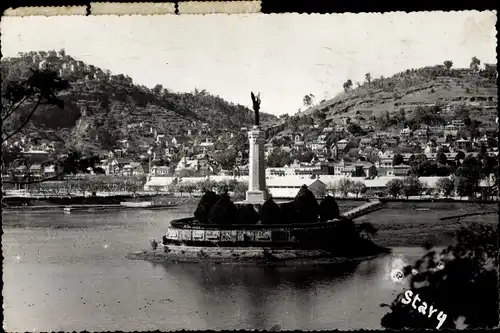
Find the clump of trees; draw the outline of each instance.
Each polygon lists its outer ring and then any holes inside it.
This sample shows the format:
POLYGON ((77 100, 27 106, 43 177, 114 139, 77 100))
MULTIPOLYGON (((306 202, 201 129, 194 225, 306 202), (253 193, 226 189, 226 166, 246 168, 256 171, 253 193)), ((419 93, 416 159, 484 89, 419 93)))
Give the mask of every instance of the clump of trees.
POLYGON ((206 191, 200 200, 194 214, 196 220, 200 223, 223 224, 255 224, 259 223, 266 224, 278 224, 311 223, 318 222, 318 220, 327 221, 340 217, 340 213, 338 205, 334 198, 329 196, 325 197, 319 204, 313 193, 304 185, 298 193, 293 201, 282 203, 278 205, 271 197, 263 203, 260 214, 256 212, 253 206, 249 204, 237 206, 231 201, 229 195, 225 192, 218 194, 209 190, 206 191))
POLYGON ((238 210, 235 205, 231 200, 229 195, 227 193, 223 193, 215 204, 210 210, 208 220, 209 224, 232 224, 239 220, 239 214, 238 210))
POLYGON ((244 205, 240 205, 240 207, 238 207, 238 214, 239 218, 238 220, 240 224, 258 224, 260 219, 259 215, 251 204, 248 204, 244 205))
POLYGON ((207 190, 203 195, 200 200, 194 213, 196 220, 200 223, 205 224, 209 222, 209 215, 211 211, 214 206, 219 200, 221 197, 211 190, 207 190))
POLYGON ((278 204, 271 198, 268 198, 264 203, 261 209, 261 218, 262 224, 276 224, 283 223, 285 222, 283 216, 282 212, 278 204))
POLYGON ((324 222, 340 217, 340 213, 338 205, 334 198, 331 196, 326 196, 321 202, 319 206, 320 214, 320 219, 323 223, 324 222))
MULTIPOLYGON (((418 294, 420 299, 447 314, 447 319, 441 327, 447 329, 466 328, 473 329, 484 329, 497 327, 499 323, 498 311, 499 305, 498 274, 498 229, 494 226, 475 224, 469 227, 462 227, 456 234, 457 244, 444 249, 439 253, 432 249, 413 264, 404 268, 404 275, 409 276, 409 288, 413 291, 413 295, 418 294)), ((381 323, 384 328, 396 330, 411 329, 434 329, 437 324, 420 314, 415 314, 415 310, 410 306, 405 305, 400 301, 404 294, 399 294, 389 307, 391 311, 382 318, 381 323)))
POLYGON ((295 220, 297 222, 307 223, 308 222, 317 222, 319 215, 320 210, 319 205, 314 195, 308 188, 305 184, 300 189, 295 198, 293 202, 296 213, 295 220))

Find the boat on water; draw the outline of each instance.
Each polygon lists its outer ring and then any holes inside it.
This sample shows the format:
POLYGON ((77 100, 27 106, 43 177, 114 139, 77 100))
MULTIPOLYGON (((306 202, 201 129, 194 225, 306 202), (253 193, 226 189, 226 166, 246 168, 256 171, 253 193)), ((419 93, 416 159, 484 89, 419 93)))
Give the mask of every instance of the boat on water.
POLYGON ((186 198, 186 199, 175 202, 168 201, 168 202, 161 201, 157 200, 143 201, 128 201, 120 202, 120 205, 127 208, 141 208, 154 209, 167 208, 179 206, 186 202, 190 198, 186 198))
POLYGON ((120 202, 120 205, 124 207, 133 208, 148 208, 154 206, 154 202, 152 201, 143 201, 141 202, 120 202))
POLYGON ((376 245, 367 239, 354 237, 353 222, 347 219, 338 219, 326 222, 310 223, 278 224, 236 224, 222 225, 197 223, 194 218, 184 218, 171 221, 161 242, 152 241, 153 250, 135 252, 128 255, 128 259, 138 259, 156 262, 173 262, 178 263, 201 262, 249 264, 278 265, 317 264, 330 264, 361 260, 383 253, 389 253, 388 249, 376 245), (345 245, 346 240, 350 243, 348 249, 345 245))

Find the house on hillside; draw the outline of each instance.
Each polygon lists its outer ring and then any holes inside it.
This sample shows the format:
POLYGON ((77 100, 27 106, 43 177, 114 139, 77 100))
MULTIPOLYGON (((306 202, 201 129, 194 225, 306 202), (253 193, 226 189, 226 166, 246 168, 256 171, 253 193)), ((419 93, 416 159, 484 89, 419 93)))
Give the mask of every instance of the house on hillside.
POLYGON ((132 162, 122 167, 121 174, 124 176, 140 176, 145 174, 145 172, 141 163, 139 162, 132 162))
POLYGON ((34 164, 30 166, 29 171, 29 176, 33 179, 39 179, 43 177, 43 167, 39 164, 34 164))
POLYGON ((199 161, 195 159, 195 160, 188 159, 187 157, 183 157, 178 163, 175 169, 176 174, 177 173, 180 172, 184 170, 188 170, 197 171, 199 170, 199 161))
POLYGON ((169 173, 169 169, 171 169, 167 166, 152 166, 151 169, 151 175, 156 177, 161 176, 167 176, 169 173))
POLYGON ((472 148, 472 144, 470 140, 461 138, 461 139, 456 140, 455 143, 456 148, 460 150, 466 151, 472 148))
POLYGON ((349 145, 349 141, 344 139, 337 141, 337 146, 340 152, 341 151, 345 151, 346 147, 349 145))
POLYGON ((449 135, 449 136, 456 137, 458 134, 459 129, 454 125, 450 124, 451 125, 446 125, 444 131, 444 135, 445 137, 449 135))
POLYGON ((300 133, 296 133, 292 135, 293 137, 294 144, 295 143, 300 143, 304 142, 304 134, 300 133))
POLYGON ((214 150, 215 146, 215 144, 212 138, 208 137, 204 139, 204 141, 199 144, 201 151, 205 153, 209 151, 214 150))
POLYGON ((364 149, 370 146, 371 146, 372 142, 372 139, 370 138, 362 138, 361 140, 360 138, 359 147, 360 149, 364 149))
POLYGON ((405 140, 407 140, 411 137, 412 133, 411 129, 407 127, 400 131, 400 136, 401 140, 407 141, 405 140))
POLYGON ((395 176, 400 177, 404 177, 408 175, 411 168, 409 165, 403 164, 399 164, 401 165, 396 165, 389 167, 381 168, 381 170, 379 170, 379 176, 384 176, 391 177, 395 176))
POLYGON ((461 119, 455 119, 451 121, 451 124, 455 126, 458 130, 461 130, 466 128, 464 121, 461 119))
POLYGON ((184 136, 174 136, 171 141, 172 145, 176 146, 177 147, 188 142, 189 140, 189 138, 184 136))
POLYGON ((356 169, 354 177, 361 177, 372 178, 377 176, 377 169, 375 165, 369 162, 357 162, 354 164, 356 169))

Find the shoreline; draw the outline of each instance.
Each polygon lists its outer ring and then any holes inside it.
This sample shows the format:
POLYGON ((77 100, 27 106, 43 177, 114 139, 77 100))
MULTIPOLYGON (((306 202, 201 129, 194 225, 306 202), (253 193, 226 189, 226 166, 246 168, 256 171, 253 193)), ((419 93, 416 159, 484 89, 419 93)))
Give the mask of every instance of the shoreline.
POLYGON ((292 266, 315 265, 335 265, 359 262, 372 259, 379 256, 390 254, 393 249, 383 248, 387 250, 376 254, 367 256, 350 258, 346 257, 336 257, 319 250, 274 249, 269 250, 264 247, 257 247, 239 248, 235 247, 221 248, 178 246, 171 246, 165 247, 161 246, 155 250, 144 250, 127 253, 125 257, 130 260, 141 260, 159 264, 164 263, 184 263, 188 264, 205 263, 230 265, 273 266, 292 266), (274 259, 269 259, 270 254, 274 259))
MULTIPOLYGON (((92 197, 90 196, 65 196, 43 197, 2 197, 2 210, 6 211, 17 210, 29 211, 40 210, 46 211, 51 209, 58 210, 66 207, 75 208, 93 208, 114 209, 119 208, 120 202, 133 199, 152 199, 156 197, 160 197, 164 200, 172 200, 187 199, 183 205, 199 202, 199 198, 195 196, 161 195, 157 196, 153 194, 142 194, 135 196, 128 194, 119 194, 121 195, 99 196, 92 197)), ((376 198, 385 204, 396 203, 422 203, 479 204, 495 204, 500 205, 500 202, 496 200, 478 200, 446 198, 413 198, 409 199, 393 198, 376 198)), ((358 203, 368 202, 375 198, 354 198, 334 197, 337 202, 360 202, 358 203)), ((293 200, 289 198, 273 198, 276 200, 293 200)))

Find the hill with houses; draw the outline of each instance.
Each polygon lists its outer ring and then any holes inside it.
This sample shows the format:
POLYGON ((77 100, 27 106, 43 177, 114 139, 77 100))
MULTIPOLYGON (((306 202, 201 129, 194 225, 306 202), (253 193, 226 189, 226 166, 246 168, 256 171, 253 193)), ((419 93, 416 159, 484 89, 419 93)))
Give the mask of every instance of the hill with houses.
MULTIPOLYGON (((128 152, 144 153, 147 149, 163 141, 179 140, 212 141, 220 135, 229 131, 238 132, 243 127, 251 126, 254 118, 253 111, 246 107, 228 102, 203 90, 196 89, 192 92, 184 93, 174 92, 160 85, 150 88, 135 84, 131 78, 122 74, 114 74, 109 71, 75 59, 62 51, 34 52, 20 53, 17 57, 3 58, 1 62, 2 78, 5 83, 24 79, 28 77, 31 69, 49 68, 57 71, 62 78, 68 80, 71 86, 69 90, 62 92, 61 98, 64 102, 64 110, 54 106, 40 106, 25 132, 26 140, 34 140, 47 143, 54 142, 62 143, 91 151, 103 151, 126 148, 128 152)), ((260 118, 262 122, 274 120, 274 116, 263 113, 260 118)), ((21 116, 29 110, 30 105, 26 105, 25 110, 18 110, 21 116)), ((20 137, 10 141, 19 141, 20 137)))
POLYGON ((410 69, 388 78, 381 77, 373 80, 367 72, 365 82, 354 87, 350 79, 344 85, 344 91, 334 98, 316 103, 309 103, 306 109, 291 116, 285 115, 273 122, 266 125, 268 136, 272 141, 282 143, 294 139, 300 145, 304 142, 312 147, 319 142, 329 146, 341 140, 356 141, 359 147, 359 140, 368 143, 374 136, 385 137, 390 147, 401 135, 401 130, 418 134, 421 130, 434 132, 440 140, 445 140, 448 134, 461 138, 470 137, 470 133, 466 133, 470 126, 454 128, 445 133, 445 126, 461 123, 463 121, 473 120, 474 131, 483 133, 496 131, 496 110, 498 103, 496 78, 497 74, 496 65, 486 64, 479 66, 480 61, 474 58, 470 68, 451 68, 452 62, 445 61, 445 65, 430 66, 418 69, 410 69))
MULTIPOLYGON (((354 88, 348 80, 344 86, 345 91, 333 99, 310 105, 307 109, 292 116, 285 115, 278 118, 263 114, 262 126, 266 133, 265 153, 268 176, 308 176, 328 175, 369 178, 403 176, 411 173, 423 177, 453 175, 466 156, 480 156, 486 174, 490 174, 498 155, 497 128, 497 71, 495 65, 473 66, 469 69, 453 69, 449 66, 438 65, 399 73, 389 78, 371 79, 368 74, 366 82, 354 88)), ((252 124, 253 113, 245 107, 228 103, 203 91, 188 93, 173 93, 159 86, 152 89, 135 85, 129 77, 109 73, 75 60, 62 52, 31 53, 2 61, 2 73, 7 79, 22 78, 30 66, 43 66, 46 60, 72 83, 72 88, 61 96, 67 103, 64 111, 53 109, 43 110, 34 122, 47 137, 54 133, 67 139, 65 143, 100 152, 102 169, 106 174, 125 176, 149 174, 155 176, 179 176, 224 175, 243 176, 248 173, 248 146, 247 129, 252 124)), ((51 147, 43 146, 23 136, 24 149, 34 151, 51 151, 51 147)))

